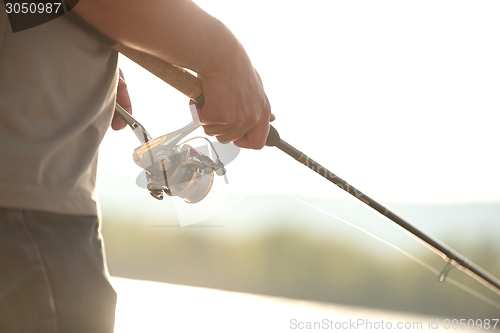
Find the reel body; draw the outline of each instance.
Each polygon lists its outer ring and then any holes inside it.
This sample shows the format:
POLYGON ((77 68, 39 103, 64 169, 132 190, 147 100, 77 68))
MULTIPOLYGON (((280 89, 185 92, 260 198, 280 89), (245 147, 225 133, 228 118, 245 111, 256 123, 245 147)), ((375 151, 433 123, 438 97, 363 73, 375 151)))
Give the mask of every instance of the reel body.
POLYGON ((226 171, 215 149, 210 141, 203 137, 196 137, 183 142, 179 143, 184 137, 199 127, 199 123, 194 121, 177 131, 152 139, 143 127, 128 114, 124 115, 118 104, 116 110, 124 117, 142 144, 133 151, 133 159, 136 164, 145 170, 148 190, 153 197, 159 200, 163 199, 165 194, 182 198, 187 203, 196 203, 202 200, 209 192, 214 182, 214 173, 221 176, 225 175, 226 171), (214 162, 211 158, 186 143, 197 138, 206 140, 211 148, 216 161, 214 162))
POLYGON ((168 147, 165 143, 167 140, 168 134, 148 142, 135 149, 133 155, 134 162, 146 171, 147 183, 147 187, 153 197, 160 200, 163 199, 163 193, 172 196, 178 196, 188 203, 195 203, 201 201, 209 192, 212 186, 214 179, 214 170, 218 171, 224 169, 223 163, 215 163, 208 157, 187 144, 181 144, 168 147))

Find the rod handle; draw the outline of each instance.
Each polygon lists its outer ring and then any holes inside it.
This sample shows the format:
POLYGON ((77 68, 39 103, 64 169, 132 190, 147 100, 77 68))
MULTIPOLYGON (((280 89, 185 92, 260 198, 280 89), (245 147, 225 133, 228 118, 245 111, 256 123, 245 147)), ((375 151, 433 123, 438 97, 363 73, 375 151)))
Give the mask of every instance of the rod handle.
POLYGON ((174 65, 156 57, 118 43, 117 43, 112 46, 114 50, 118 51, 128 58, 147 70, 182 93, 193 100, 199 107, 202 107, 204 102, 202 87, 199 79, 184 68, 174 65))

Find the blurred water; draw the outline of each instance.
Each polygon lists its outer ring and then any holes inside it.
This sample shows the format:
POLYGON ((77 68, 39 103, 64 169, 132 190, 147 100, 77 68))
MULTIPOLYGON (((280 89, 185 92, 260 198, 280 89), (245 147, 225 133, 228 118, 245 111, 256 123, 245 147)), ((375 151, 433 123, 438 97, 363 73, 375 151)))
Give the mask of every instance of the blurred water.
MULTIPOLYGON (((116 316, 115 333, 130 333, 141 332, 156 333, 175 332, 180 333, 209 332, 267 332, 280 333, 306 330, 307 325, 316 325, 316 330, 369 331, 396 330, 425 332, 450 331, 444 327, 451 324, 445 322, 443 318, 344 306, 233 292, 204 288, 182 286, 155 282, 113 278, 112 283, 118 294, 116 316)), ((466 333, 475 331, 469 328, 459 330, 466 333)))

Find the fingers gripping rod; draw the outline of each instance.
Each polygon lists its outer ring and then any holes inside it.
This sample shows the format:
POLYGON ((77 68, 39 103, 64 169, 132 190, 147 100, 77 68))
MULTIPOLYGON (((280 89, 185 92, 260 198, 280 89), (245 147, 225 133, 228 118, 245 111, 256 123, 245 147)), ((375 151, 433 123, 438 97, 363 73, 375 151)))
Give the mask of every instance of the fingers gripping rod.
MULTIPOLYGON (((500 295, 500 281, 463 256, 418 229, 385 207, 369 197, 324 167, 281 139, 275 128, 272 125, 265 145, 276 147, 339 187, 395 223, 447 261, 446 266, 438 277, 439 281, 444 281, 451 267, 455 266, 462 270, 473 278, 500 295)), ((116 43, 113 48, 151 72, 193 100, 199 107, 203 106, 204 100, 202 88, 199 80, 188 71, 157 58, 116 43)))

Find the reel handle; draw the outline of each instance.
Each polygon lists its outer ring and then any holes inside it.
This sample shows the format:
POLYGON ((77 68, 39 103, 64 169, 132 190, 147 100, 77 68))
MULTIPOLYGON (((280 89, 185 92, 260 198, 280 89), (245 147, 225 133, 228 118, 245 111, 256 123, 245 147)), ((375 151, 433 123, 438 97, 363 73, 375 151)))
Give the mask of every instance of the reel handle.
POLYGON ((185 69, 167 62, 154 56, 145 53, 128 47, 116 42, 112 47, 117 51, 124 55, 173 87, 191 99, 200 107, 202 107, 204 103, 204 98, 201 84, 197 77, 193 75, 185 69))

